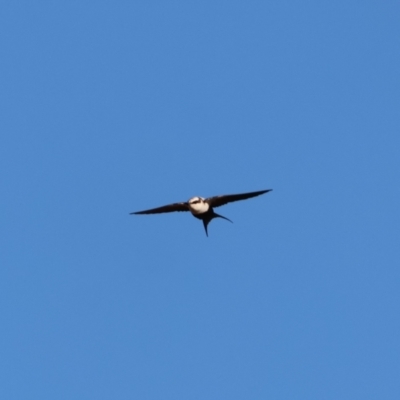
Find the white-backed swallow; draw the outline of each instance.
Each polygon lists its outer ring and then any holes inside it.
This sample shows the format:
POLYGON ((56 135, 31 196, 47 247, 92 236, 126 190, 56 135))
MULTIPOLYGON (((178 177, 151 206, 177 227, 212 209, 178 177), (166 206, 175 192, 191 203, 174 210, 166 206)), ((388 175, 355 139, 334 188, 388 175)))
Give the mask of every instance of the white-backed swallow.
POLYGON ((134 215, 147 214, 153 214, 184 211, 190 211, 193 216, 203 221, 203 223, 207 237, 208 235, 207 227, 211 220, 218 217, 232 222, 231 220, 214 212, 213 208, 224 205, 228 203, 247 199, 264 194, 273 190, 271 189, 259 191, 239 194, 237 194, 216 196, 207 198, 197 197, 199 196, 193 197, 186 202, 175 203, 152 209, 129 213, 134 215))

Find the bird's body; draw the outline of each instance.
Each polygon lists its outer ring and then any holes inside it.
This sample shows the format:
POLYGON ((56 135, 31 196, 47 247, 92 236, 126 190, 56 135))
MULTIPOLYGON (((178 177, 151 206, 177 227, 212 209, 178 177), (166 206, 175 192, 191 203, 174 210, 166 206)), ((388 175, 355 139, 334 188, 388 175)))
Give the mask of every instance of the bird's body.
POLYGON ((218 207, 234 201, 244 200, 253 197, 266 193, 273 189, 259 191, 240 194, 226 195, 204 198, 198 196, 190 198, 188 202, 175 203, 152 209, 130 213, 133 214, 154 214, 179 211, 190 211, 194 217, 203 221, 203 223, 207 236, 208 236, 207 226, 212 219, 217 218, 221 218, 230 221, 229 219, 218 214, 213 209, 214 207, 218 207))
POLYGON ((204 198, 195 196, 188 201, 189 212, 190 211, 194 216, 199 215, 206 213, 208 212, 210 207, 209 205, 205 200, 204 198))

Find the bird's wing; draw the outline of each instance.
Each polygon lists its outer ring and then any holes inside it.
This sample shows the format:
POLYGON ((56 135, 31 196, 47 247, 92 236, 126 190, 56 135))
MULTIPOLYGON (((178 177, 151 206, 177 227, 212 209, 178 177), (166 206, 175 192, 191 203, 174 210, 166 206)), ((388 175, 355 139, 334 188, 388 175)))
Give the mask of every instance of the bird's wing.
POLYGON ((156 208, 151 209, 137 212, 133 212, 129 214, 134 214, 138 215, 139 214, 152 214, 165 213, 179 211, 189 211, 189 209, 187 203, 183 202, 179 203, 175 203, 156 208))
POLYGON ((218 207, 226 204, 232 202, 243 200, 257 196, 268 192, 272 190, 273 189, 267 189, 269 190, 264 190, 260 191, 244 193, 240 194, 224 195, 207 198, 206 201, 211 207, 218 207))

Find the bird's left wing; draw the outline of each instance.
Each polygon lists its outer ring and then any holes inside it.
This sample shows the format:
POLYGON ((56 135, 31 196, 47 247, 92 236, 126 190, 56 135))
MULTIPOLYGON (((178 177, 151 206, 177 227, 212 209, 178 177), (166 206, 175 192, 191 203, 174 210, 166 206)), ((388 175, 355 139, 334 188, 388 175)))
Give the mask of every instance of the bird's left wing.
POLYGON ((129 213, 138 215, 143 214, 153 214, 164 213, 180 211, 189 211, 188 204, 184 202, 180 202, 182 203, 175 203, 147 210, 136 212, 129 213))
POLYGON ((238 194, 224 195, 207 198, 206 201, 211 207, 218 207, 226 204, 232 202, 243 200, 257 196, 268 192, 272 190, 273 189, 267 189, 269 190, 264 190, 260 191, 238 194))

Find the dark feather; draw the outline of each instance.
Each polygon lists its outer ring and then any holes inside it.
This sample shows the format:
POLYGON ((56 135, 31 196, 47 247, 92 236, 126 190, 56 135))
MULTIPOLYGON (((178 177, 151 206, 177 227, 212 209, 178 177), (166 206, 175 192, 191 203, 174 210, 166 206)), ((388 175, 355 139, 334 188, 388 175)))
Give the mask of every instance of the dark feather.
POLYGON ((144 214, 153 214, 164 213, 180 211, 189 211, 188 204, 183 202, 181 203, 176 203, 152 209, 136 212, 129 213, 132 215, 133 214, 137 215, 144 214))
POLYGON ((255 197, 268 192, 272 190, 273 189, 267 189, 269 190, 264 190, 255 192, 251 192, 239 194, 225 195, 218 196, 207 198, 206 201, 211 207, 218 207, 226 204, 232 202, 243 200, 250 198, 255 197))

